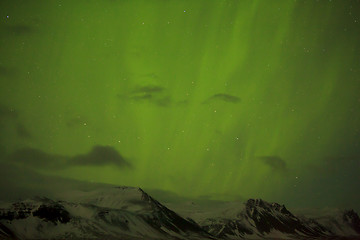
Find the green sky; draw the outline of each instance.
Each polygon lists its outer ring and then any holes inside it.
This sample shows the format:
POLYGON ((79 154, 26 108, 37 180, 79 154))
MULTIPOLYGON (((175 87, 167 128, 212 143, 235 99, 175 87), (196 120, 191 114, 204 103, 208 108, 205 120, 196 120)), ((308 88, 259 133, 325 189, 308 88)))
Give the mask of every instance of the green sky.
POLYGON ((360 208, 359 182, 360 178, 360 1, 310 1, 148 0, 60 1, 0 1, 0 146, 2 162, 34 170, 41 174, 61 176, 74 179, 171 191, 182 196, 227 200, 259 197, 297 207, 312 206, 344 206, 360 208))

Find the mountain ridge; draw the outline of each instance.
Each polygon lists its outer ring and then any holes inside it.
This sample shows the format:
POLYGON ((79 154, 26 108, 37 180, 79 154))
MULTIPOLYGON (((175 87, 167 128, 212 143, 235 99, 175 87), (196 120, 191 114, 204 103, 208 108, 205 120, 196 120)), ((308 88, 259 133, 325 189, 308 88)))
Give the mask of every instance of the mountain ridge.
POLYGON ((213 208, 208 211, 190 210, 185 214, 180 211, 174 211, 162 204, 140 188, 121 186, 108 188, 103 188, 85 192, 72 192, 66 199, 56 200, 45 197, 36 197, 20 201, 4 203, 0 206, 0 239, 119 239, 138 240, 147 239, 220 239, 315 239, 330 239, 339 238, 360 239, 360 220, 358 214, 352 210, 343 212, 341 216, 322 218, 313 218, 299 217, 293 214, 283 205, 276 203, 270 203, 260 199, 250 199, 243 203, 231 203, 224 209, 213 208))

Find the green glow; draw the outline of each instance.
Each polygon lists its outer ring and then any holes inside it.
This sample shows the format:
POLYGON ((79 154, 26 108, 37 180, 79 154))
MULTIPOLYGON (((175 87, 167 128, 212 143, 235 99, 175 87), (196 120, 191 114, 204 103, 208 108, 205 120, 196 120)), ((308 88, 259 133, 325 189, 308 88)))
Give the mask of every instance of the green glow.
MULTIPOLYGON (((357 175, 345 177, 339 172, 331 173, 326 162, 327 157, 359 157, 360 115, 359 107, 360 33, 358 1, 176 1, 109 1, 1 1, 0 6, 1 25, 0 42, 1 59, 0 103, 19 112, 18 120, 32 133, 29 139, 15 134, 15 125, 2 121, 1 145, 10 152, 23 147, 32 147, 48 153, 72 156, 89 152, 94 145, 108 145, 113 147, 133 165, 133 169, 121 169, 110 166, 75 166, 58 170, 39 170, 44 173, 84 180, 170 190, 182 195, 193 197, 204 195, 243 197, 263 197, 270 200, 289 198, 294 205, 306 195, 322 192, 321 198, 353 191, 354 185, 344 189, 357 175), (323 169, 324 181, 319 186, 313 187, 319 173, 318 169, 323 169), (277 165, 275 155, 286 164, 282 169, 277 165), (334 186, 330 179, 338 179, 338 185, 334 186)), ((350 196, 360 201, 360 196, 350 196)))

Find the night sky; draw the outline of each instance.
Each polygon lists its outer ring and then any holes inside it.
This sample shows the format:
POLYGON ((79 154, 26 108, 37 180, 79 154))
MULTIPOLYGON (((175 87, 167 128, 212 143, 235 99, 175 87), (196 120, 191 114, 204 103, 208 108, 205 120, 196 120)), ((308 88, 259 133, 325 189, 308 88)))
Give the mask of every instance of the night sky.
POLYGON ((222 200, 237 200, 257 198, 284 203, 292 207, 346 207, 360 209, 360 1, 305 1, 167 0, 41 1, 1 0, 0 5, 0 150, 2 171, 13 173, 2 177, 3 186, 10 179, 18 184, 25 184, 24 175, 38 174, 94 182, 133 186, 173 193, 183 197, 222 200), (23 171, 12 171, 15 167, 23 171))

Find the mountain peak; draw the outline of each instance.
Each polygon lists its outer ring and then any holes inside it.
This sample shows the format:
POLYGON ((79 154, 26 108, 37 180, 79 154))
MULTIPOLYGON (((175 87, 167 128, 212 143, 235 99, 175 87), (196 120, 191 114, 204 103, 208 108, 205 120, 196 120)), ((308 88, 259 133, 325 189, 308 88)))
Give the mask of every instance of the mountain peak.
POLYGON ((56 201, 43 197, 39 197, 13 203, 7 204, 5 208, 0 208, 0 239, 67 239, 71 234, 73 239, 167 239, 212 239, 210 235, 194 222, 184 219, 154 199, 140 188, 134 187, 109 187, 86 192, 82 192, 78 191, 73 193, 72 200, 60 201, 56 201))
POLYGON ((287 209, 285 206, 286 205, 281 205, 277 203, 274 202, 272 203, 267 202, 261 199, 249 199, 246 203, 246 208, 252 210, 250 209, 257 208, 261 208, 267 211, 274 211, 279 212, 286 215, 293 216, 287 209))

